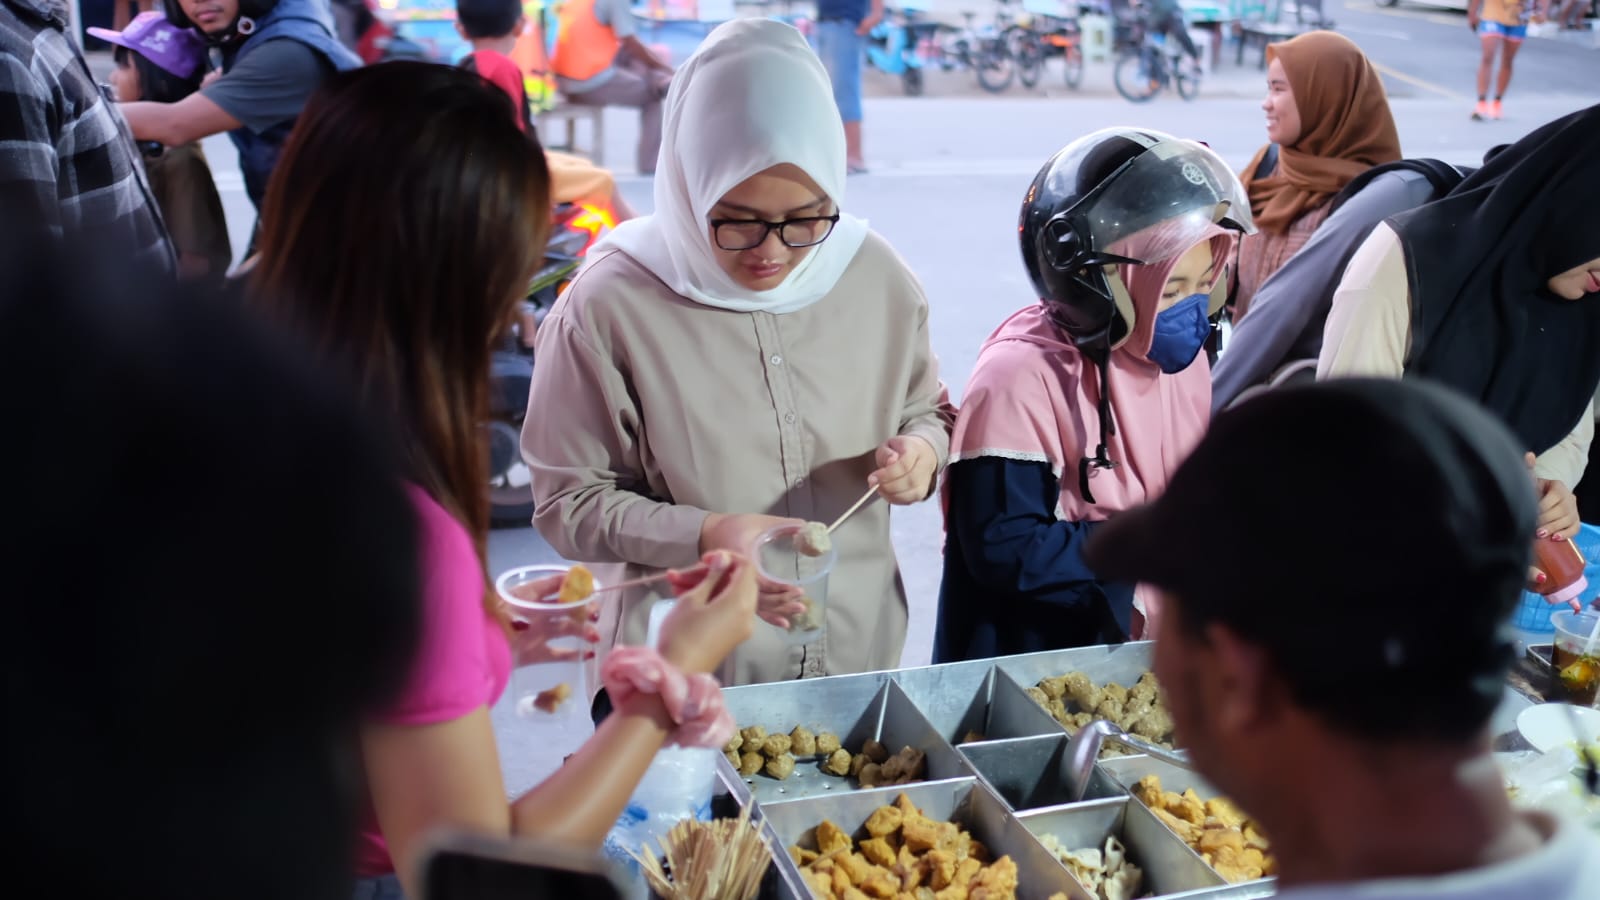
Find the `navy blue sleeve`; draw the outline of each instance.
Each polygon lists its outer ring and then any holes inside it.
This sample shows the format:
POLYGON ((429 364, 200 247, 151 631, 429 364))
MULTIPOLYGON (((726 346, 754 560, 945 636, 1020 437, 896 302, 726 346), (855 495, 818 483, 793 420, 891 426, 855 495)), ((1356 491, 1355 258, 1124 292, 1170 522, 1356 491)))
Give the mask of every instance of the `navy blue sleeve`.
POLYGON ((1099 523, 1058 521, 1053 513, 1059 501, 1059 484, 1048 463, 982 457, 955 462, 948 470, 949 500, 948 527, 955 532, 966 569, 977 584, 992 590, 1026 594, 1038 600, 1066 605, 1083 605, 1102 595, 1113 604, 1132 604, 1132 585, 1100 584, 1082 557, 1083 546, 1099 523))

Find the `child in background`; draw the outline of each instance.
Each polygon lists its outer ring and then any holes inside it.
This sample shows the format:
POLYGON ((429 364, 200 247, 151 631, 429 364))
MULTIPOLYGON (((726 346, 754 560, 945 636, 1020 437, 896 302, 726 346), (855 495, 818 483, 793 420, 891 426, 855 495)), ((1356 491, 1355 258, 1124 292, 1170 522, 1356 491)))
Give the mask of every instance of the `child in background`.
MULTIPOLYGON (((533 131, 523 73, 509 57, 526 25, 521 0, 457 0, 457 31, 474 49, 462 62, 462 67, 475 72, 507 93, 516 108, 519 126, 525 131, 533 131)), ((617 190, 614 179, 610 172, 579 156, 545 150, 551 183, 553 203, 583 203, 612 210, 614 221, 620 222, 635 217, 634 213, 617 190)))
MULTIPOLYGON (((169 148, 150 142, 139 143, 152 190, 178 255, 180 276, 187 279, 222 279, 233 257, 223 207, 202 149, 197 142, 169 148)), ((121 32, 89 27, 89 33, 116 46, 111 82, 118 102, 150 101, 174 104, 200 89, 206 46, 201 38, 168 22, 162 12, 143 12, 121 32)))

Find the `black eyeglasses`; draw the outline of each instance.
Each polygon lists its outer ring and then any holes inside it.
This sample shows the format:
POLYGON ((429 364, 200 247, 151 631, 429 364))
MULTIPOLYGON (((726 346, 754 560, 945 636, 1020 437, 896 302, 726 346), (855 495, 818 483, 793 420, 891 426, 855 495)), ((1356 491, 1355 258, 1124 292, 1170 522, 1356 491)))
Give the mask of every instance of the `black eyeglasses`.
POLYGON ((825 241, 841 217, 838 213, 828 216, 806 217, 774 222, 757 219, 710 219, 716 245, 726 251, 741 251, 753 249, 764 243, 768 235, 775 231, 784 245, 791 248, 802 248, 814 246, 825 241))

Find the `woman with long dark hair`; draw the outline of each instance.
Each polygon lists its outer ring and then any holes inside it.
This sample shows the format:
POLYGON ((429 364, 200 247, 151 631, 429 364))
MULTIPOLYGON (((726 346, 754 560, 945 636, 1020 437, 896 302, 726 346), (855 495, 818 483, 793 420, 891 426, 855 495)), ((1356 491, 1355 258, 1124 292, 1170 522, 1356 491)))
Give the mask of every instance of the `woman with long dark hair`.
MULTIPOLYGON (((518 129, 506 97, 467 71, 419 63, 389 63, 335 76, 305 109, 268 189, 258 264, 248 285, 252 302, 349 375, 365 405, 399 448, 420 531, 424 636, 405 690, 363 730, 363 752, 371 809, 357 849, 363 896, 398 896, 401 884, 414 889, 412 866, 422 834, 440 824, 599 845, 657 750, 721 706, 713 689, 697 711, 648 693, 634 693, 558 773, 508 805, 488 710, 506 686, 513 655, 504 616, 485 571, 488 503, 484 490, 488 452, 479 425, 486 417, 491 345, 542 257, 550 209, 547 171, 536 140, 518 129)), ((676 579, 681 601, 663 628, 658 672, 697 685, 750 631, 755 609, 754 578, 746 562, 721 553, 706 559, 708 576, 676 579)), ((545 636, 517 636, 518 652, 545 636)))

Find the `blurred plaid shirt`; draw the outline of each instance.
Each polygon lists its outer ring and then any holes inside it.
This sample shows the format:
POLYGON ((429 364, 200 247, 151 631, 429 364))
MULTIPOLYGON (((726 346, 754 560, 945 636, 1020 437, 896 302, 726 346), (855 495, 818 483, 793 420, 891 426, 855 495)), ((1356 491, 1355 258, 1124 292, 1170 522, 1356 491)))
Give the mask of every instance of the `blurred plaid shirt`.
POLYGON ((125 255, 174 270, 176 260, 126 122, 94 79, 76 43, 69 37, 67 11, 59 0, 0 0, 0 211, 1 233, 26 231, 66 238, 115 258, 125 255))

